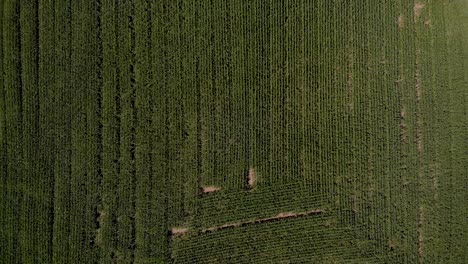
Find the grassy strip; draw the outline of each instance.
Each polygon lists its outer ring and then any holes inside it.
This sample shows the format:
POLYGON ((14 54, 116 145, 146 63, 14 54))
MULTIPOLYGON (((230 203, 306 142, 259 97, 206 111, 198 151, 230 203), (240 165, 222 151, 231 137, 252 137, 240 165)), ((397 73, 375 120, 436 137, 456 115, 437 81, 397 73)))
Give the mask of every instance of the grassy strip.
MULTIPOLYGON (((270 15, 270 31, 269 48, 271 53, 270 64, 269 82, 270 90, 270 124, 269 128, 270 132, 270 148, 269 157, 270 169, 269 167, 270 174, 263 175, 263 181, 266 186, 275 184, 281 182, 286 166, 286 161, 284 157, 284 145, 287 140, 285 133, 285 127, 286 117, 283 108, 284 102, 284 85, 285 71, 286 49, 284 48, 285 36, 285 30, 284 26, 285 20, 285 16, 280 2, 273 1, 269 11, 270 15)), ((251 89, 247 85, 246 89, 251 89)), ((248 40, 248 36, 246 36, 246 41, 248 40)))
POLYGON ((92 1, 83 4, 72 2, 72 51, 71 55, 72 67, 72 73, 71 77, 73 90, 72 95, 71 109, 73 114, 71 122, 71 190, 70 199, 75 202, 71 205, 70 215, 69 262, 87 262, 98 258, 96 239, 96 229, 98 225, 97 217, 98 213, 100 181, 100 159, 99 154, 100 142, 100 117, 100 71, 99 2, 92 1))
POLYGON ((211 29, 212 23, 210 13, 211 15, 211 9, 209 1, 200 1, 196 8, 199 12, 198 15, 200 18, 197 23, 198 35, 198 47, 200 47, 198 69, 199 75, 200 112, 199 123, 200 121, 201 166, 200 185, 205 186, 216 184, 215 175, 215 169, 214 136, 216 131, 213 116, 214 112, 214 101, 213 94, 214 86, 213 81, 215 77, 212 67, 212 56, 211 29))
POLYGON ((36 189, 38 185, 37 168, 38 153, 36 147, 39 139, 38 130, 39 113, 38 110, 39 105, 37 100, 38 94, 38 23, 38 10, 37 1, 21 1, 19 19, 21 34, 21 58, 22 107, 22 132, 23 168, 23 177, 20 184, 19 189, 23 194, 23 199, 21 205, 21 213, 19 221, 20 231, 18 239, 22 259, 21 261, 25 263, 33 263, 37 262, 39 239, 36 232, 38 225, 37 219, 40 200, 36 195, 36 189))
POLYGON ((166 111, 166 125, 167 147, 166 151, 167 165, 167 180, 166 184, 167 200, 167 209, 168 224, 171 225, 177 224, 183 220, 183 209, 184 205, 183 190, 185 176, 183 175, 181 161, 181 151, 183 150, 186 138, 186 134, 184 130, 185 120, 184 121, 185 105, 182 100, 185 87, 182 86, 181 79, 182 74, 181 69, 181 61, 182 43, 180 38, 181 30, 181 16, 179 3, 172 1, 168 1, 165 12, 165 16, 166 36, 164 45, 165 57, 166 91, 167 100, 166 111))
MULTIPOLYGON (((229 4, 226 8, 229 13, 230 30, 228 38, 230 38, 230 56, 225 55, 228 61, 225 63, 230 63, 230 70, 228 77, 227 83, 231 85, 230 90, 229 100, 231 117, 230 138, 225 144, 229 147, 228 152, 229 158, 235 160, 229 167, 229 179, 231 188, 238 189, 244 189, 246 184, 246 178, 249 166, 248 155, 247 156, 249 140, 248 131, 249 119, 247 119, 248 107, 248 98, 245 93, 249 88, 246 84, 246 50, 247 36, 245 30, 245 24, 246 19, 244 15, 245 2, 238 4, 229 4)), ((203 46, 199 46, 198 54, 203 60, 203 46)), ((204 44, 200 41, 199 45, 204 44)))
POLYGON ((71 65, 71 39, 72 35, 71 28, 71 1, 58 1, 51 4, 55 10, 54 41, 54 45, 50 47, 55 49, 55 58, 54 62, 55 82, 53 89, 55 100, 54 108, 55 132, 57 136, 55 140, 55 154, 54 177, 55 181, 54 188, 54 236, 53 240, 54 244, 54 263, 63 263, 68 261, 70 225, 70 208, 74 202, 70 198, 71 155, 71 121, 72 113, 71 104, 72 100, 71 65))
POLYGON ((133 262, 134 257, 135 235, 135 188, 136 184, 135 167, 135 125, 136 117, 134 112, 135 102, 135 94, 134 49, 135 45, 134 40, 134 5, 132 1, 123 1, 117 7, 117 52, 118 56, 117 61, 119 86, 120 92, 120 151, 120 169, 119 180, 117 190, 119 194, 117 211, 118 241, 116 254, 116 258, 124 263, 128 263, 133 262))
POLYGON ((270 167, 271 135, 270 129, 271 123, 271 95, 270 82, 268 78, 270 71, 270 24, 268 20, 270 12, 270 4, 266 1, 257 1, 249 4, 245 13, 249 21, 246 28, 247 61, 246 66, 250 69, 246 72, 248 96, 246 103, 249 103, 250 118, 248 126, 250 142, 249 141, 250 153, 249 166, 244 173, 243 178, 245 186, 248 181, 248 174, 254 174, 256 185, 246 187, 251 189, 262 186, 267 186, 271 183, 262 178, 267 175, 271 175, 270 167))
MULTIPOLYGON (((39 213, 37 221, 41 223, 38 227, 38 263, 52 263, 53 259, 53 254, 58 255, 62 255, 62 251, 58 250, 59 246, 67 246, 67 241, 68 237, 64 240, 57 241, 53 235, 55 226, 55 196, 54 192, 55 188, 55 151, 56 147, 55 142, 55 91, 55 57, 55 1, 51 0, 39 1, 38 7, 39 11, 39 83, 38 89, 39 113, 39 130, 40 140, 38 146, 38 152, 42 154, 38 158, 39 169, 37 174, 41 176, 36 189, 40 197, 41 202, 38 209, 39 213)), ((57 259, 61 262, 62 259, 57 259)))
POLYGON ((431 96, 431 101, 424 101, 425 109, 431 113, 431 119, 425 122, 425 127, 429 130, 431 138, 427 138, 425 146, 431 148, 427 150, 426 163, 425 196, 425 202, 426 222, 424 231, 426 243, 425 254, 425 259, 437 259, 437 256, 441 256, 443 249, 437 241, 441 241, 444 233, 443 228, 444 218, 441 198, 445 196, 441 193, 441 189, 446 181, 442 179, 444 156, 442 155, 447 155, 446 148, 446 135, 444 131, 447 125, 445 123, 447 119, 444 109, 444 105, 448 83, 447 51, 446 28, 446 24, 444 14, 444 1, 429 2, 430 13, 427 19, 430 20, 430 25, 425 26, 431 31, 431 37, 432 41, 430 49, 431 55, 431 74, 430 79, 431 89, 427 96, 431 96))
POLYGON ((100 0, 95 1, 90 1, 84 5, 84 15, 83 20, 87 22, 84 33, 86 37, 87 60, 85 64, 87 70, 85 86, 87 91, 85 99, 87 103, 86 109, 87 115, 86 138, 88 163, 86 170, 86 175, 88 179, 86 182, 87 193, 86 200, 87 205, 85 213, 87 220, 84 235, 88 241, 89 255, 86 257, 88 262, 98 259, 100 254, 99 249, 97 233, 100 228, 100 214, 102 207, 102 149, 102 88, 103 84, 102 75, 102 42, 101 13, 102 5, 100 0))
MULTIPOLYGON (((7 182, 7 148, 6 125, 6 114, 4 78, 4 73, 3 69, 4 67, 3 60, 4 54, 3 47, 4 43, 3 41, 4 35, 3 33, 4 29, 2 25, 0 28, 0 98, 0 169, 0 185, 3 190, 5 190, 7 182)), ((0 195, 1 199, 0 200, 0 256, 7 256, 7 228, 5 220, 7 216, 7 191, 2 191, 0 195)), ((0 21, 3 26, 4 8, 4 1, 0 1, 0 21)), ((1 259, 4 263, 6 257, 2 257, 1 259)))
POLYGON ((152 201, 151 182, 153 175, 152 153, 153 143, 152 117, 153 109, 153 88, 151 80, 152 72, 151 66, 151 21, 150 4, 146 1, 137 1, 135 4, 135 33, 136 37, 135 48, 136 59, 135 70, 136 91, 135 106, 138 110, 136 118, 137 122, 135 140, 135 144, 139 146, 136 150, 136 189, 135 230, 136 234, 135 247, 135 261, 139 263, 148 263, 157 261, 151 258, 151 246, 152 242, 155 238, 149 235, 154 224, 151 209, 150 211, 152 201))
POLYGON ((408 234, 403 238, 401 250, 405 262, 415 262, 417 248, 416 237, 417 236, 415 227, 417 220, 417 205, 416 196, 417 158, 416 136, 415 101, 415 66, 415 56, 414 51, 415 47, 414 32, 414 17, 413 13, 414 7, 414 3, 410 3, 406 1, 401 1, 399 8, 400 14, 397 21, 399 28, 399 40, 400 50, 399 54, 400 68, 399 78, 397 81, 400 97, 400 120, 401 156, 400 160, 401 164, 401 177, 399 187, 399 192, 406 204, 403 207, 403 231, 408 234))
POLYGON ((151 58, 152 82, 154 86, 154 100, 152 118, 152 128, 154 132, 152 139, 153 144, 152 159, 152 174, 151 185, 152 201, 150 211, 153 216, 152 220, 154 224, 149 234, 151 238, 151 257, 155 259, 157 263, 163 263, 168 260, 168 244, 167 203, 167 198, 166 194, 168 181, 167 171, 168 173, 167 152, 168 146, 167 135, 167 109, 168 105, 166 79, 167 79, 165 58, 166 50, 166 38, 165 17, 167 14, 164 8, 164 3, 162 2, 155 2, 151 4, 151 40, 152 46, 157 48, 152 49, 151 58))
POLYGON ((183 184, 183 212, 182 221, 190 221, 194 216, 196 212, 196 200, 198 197, 198 139, 198 85, 197 81, 198 74, 197 70, 198 54, 199 48, 196 44, 197 31, 192 28, 196 28, 197 16, 196 4, 189 0, 182 1, 181 19, 180 19, 182 45, 181 54, 181 82, 183 93, 182 95, 184 107, 184 113, 183 115, 184 123, 182 132, 184 136, 184 143, 181 152, 181 165, 182 163, 181 173, 183 184))
POLYGON ((6 158, 7 167, 5 179, 4 191, 6 195, 5 226, 5 238, 3 261, 10 263, 19 263, 19 257, 23 253, 18 246, 20 204, 22 195, 21 190, 22 170, 23 166, 22 145, 22 87, 21 72, 22 68, 21 63, 21 45, 19 15, 20 8, 19 1, 7 1, 4 6, 3 31, 3 47, 4 57, 3 57, 5 97, 5 116, 7 145, 6 158))
POLYGON ((100 238, 99 244, 101 249, 100 260, 101 263, 110 263, 114 262, 118 239, 117 220, 118 194, 116 191, 119 179, 120 167, 119 157, 120 143, 120 92, 117 62, 117 18, 116 2, 111 0, 102 1, 101 19, 102 23, 103 67, 102 78, 103 76, 102 98, 102 120, 103 126, 102 143, 103 147, 102 158, 102 171, 103 175, 102 184, 102 205, 100 230, 98 234, 100 238))
POLYGON ((448 209, 445 221, 446 225, 444 242, 446 246, 443 253, 449 257, 444 260, 448 263, 457 263, 466 256, 466 231, 463 232, 466 221, 466 209, 459 208, 461 204, 465 204, 466 192, 466 141, 467 137, 466 128, 466 112, 463 106, 466 106, 466 97, 463 96, 467 86, 466 74, 466 48, 464 40, 466 37, 466 27, 463 22, 466 18, 466 11, 467 5, 465 1, 448 1, 447 5, 445 5, 446 11, 447 32, 446 33, 448 53, 449 79, 449 92, 446 94, 449 112, 445 114, 448 120, 448 128, 447 135, 449 151, 448 160, 450 167, 448 174, 448 197, 446 197, 444 208, 448 209))

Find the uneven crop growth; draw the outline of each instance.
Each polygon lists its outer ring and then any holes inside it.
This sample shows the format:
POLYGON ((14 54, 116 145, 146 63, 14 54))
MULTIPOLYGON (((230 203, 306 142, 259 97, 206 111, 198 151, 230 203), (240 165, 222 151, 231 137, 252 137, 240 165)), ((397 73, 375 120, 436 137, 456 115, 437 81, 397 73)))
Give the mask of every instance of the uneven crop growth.
POLYGON ((237 1, 205 0, 0 0, 0 263, 416 263, 468 263, 468 0, 261 0, 237 1))

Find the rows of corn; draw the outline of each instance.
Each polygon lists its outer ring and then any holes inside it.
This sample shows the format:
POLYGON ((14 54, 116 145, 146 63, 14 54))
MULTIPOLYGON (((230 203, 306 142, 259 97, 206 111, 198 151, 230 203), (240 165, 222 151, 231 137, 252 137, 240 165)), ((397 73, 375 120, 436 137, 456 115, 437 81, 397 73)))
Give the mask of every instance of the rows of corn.
POLYGON ((467 261, 468 234, 468 0, 312 0, 197 1, 173 0, 2 0, 0 10, 0 263, 463 263, 467 261))

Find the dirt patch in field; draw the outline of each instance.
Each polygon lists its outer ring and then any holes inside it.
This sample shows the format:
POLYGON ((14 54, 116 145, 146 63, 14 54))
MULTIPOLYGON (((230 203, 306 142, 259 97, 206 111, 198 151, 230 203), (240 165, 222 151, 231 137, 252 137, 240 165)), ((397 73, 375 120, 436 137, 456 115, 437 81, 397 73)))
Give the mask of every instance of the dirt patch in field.
POLYGON ((407 141, 407 125, 402 121, 400 124, 400 135, 402 143, 406 143, 407 141))
POLYGON ((282 212, 284 213, 280 213, 273 217, 272 219, 276 218, 277 219, 292 217, 294 217, 298 216, 298 214, 291 212, 282 212))
POLYGON ((401 14, 398 18, 398 26, 400 29, 404 28, 404 18, 401 14))
POLYGON ((104 219, 106 215, 104 211, 100 210, 99 212, 98 210, 98 215, 97 220, 100 226, 101 225, 102 225, 104 219))
POLYGON ((240 222, 236 223, 230 223, 219 226, 211 227, 204 229, 200 232, 204 233, 217 231, 230 228, 240 227, 243 224, 240 222))
POLYGON ((97 245, 100 245, 102 242, 102 228, 101 228, 103 224, 104 220, 106 216, 106 215, 105 211, 101 210, 98 210, 97 212, 97 216, 96 220, 98 223, 98 227, 96 231, 95 241, 97 245))
POLYGON ((406 110, 404 106, 402 106, 400 112, 400 135, 402 143, 406 143, 407 141, 407 126, 405 122, 406 114, 406 110))
POLYGON ((356 214, 357 212, 358 214, 358 198, 356 194, 354 194, 351 196, 352 202, 352 212, 356 214))
POLYGON ((254 168, 250 167, 248 173, 248 184, 250 189, 254 189, 256 185, 256 173, 254 168))
POLYGON ((174 236, 181 236, 185 235, 188 231, 188 229, 183 227, 175 227, 171 229, 171 234, 174 236))
POLYGON ((234 228, 248 225, 265 223, 283 219, 302 217, 310 215, 322 214, 320 213, 326 212, 322 209, 316 209, 314 210, 302 212, 281 212, 274 216, 266 218, 263 218, 251 220, 247 220, 242 222, 231 223, 223 224, 225 225, 211 227, 204 229, 201 230, 201 233, 208 233, 223 230, 223 229, 234 228))
POLYGON ((427 27, 432 27, 432 22, 430 19, 426 21, 425 20, 424 25, 427 27))
POLYGON ((206 186, 202 188, 202 192, 206 194, 207 193, 212 193, 217 192, 221 190, 221 188, 216 186, 206 186))
POLYGON ((407 131, 407 126, 405 122, 405 118, 406 114, 405 108, 403 107, 400 112, 400 135, 402 143, 406 143, 407 142, 407 138, 408 134, 407 131))
POLYGON ((388 243, 388 247, 390 250, 391 251, 395 251, 396 245, 396 244, 395 240, 389 240, 388 243))
POLYGON ((415 3, 414 8, 414 23, 415 21, 416 23, 419 18, 421 14, 422 10, 425 6, 425 4, 421 3, 415 3))
POLYGON ((422 158, 423 146, 422 132, 421 129, 422 125, 422 121, 418 120, 417 135, 416 134, 417 140, 417 144, 418 154, 420 159, 422 158))
POLYGON ((421 89, 422 84, 420 60, 421 56, 421 51, 422 50, 418 49, 416 51, 416 67, 415 82, 416 94, 416 98, 417 102, 419 102, 421 98, 422 94, 422 87, 421 89))

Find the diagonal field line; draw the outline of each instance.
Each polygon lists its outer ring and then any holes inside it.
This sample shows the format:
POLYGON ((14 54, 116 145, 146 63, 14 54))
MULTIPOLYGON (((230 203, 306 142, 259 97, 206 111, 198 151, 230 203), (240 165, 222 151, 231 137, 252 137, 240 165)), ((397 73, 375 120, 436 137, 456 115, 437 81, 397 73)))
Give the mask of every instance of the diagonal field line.
MULTIPOLYGON (((313 215, 320 215, 326 211, 323 209, 315 209, 310 211, 298 212, 282 212, 270 217, 265 218, 261 218, 232 223, 227 223, 220 226, 214 226, 202 229, 195 233, 199 235, 214 232, 221 231, 225 229, 233 228, 242 227, 249 225, 266 223, 271 222, 278 220, 303 217, 313 215)), ((190 230, 187 228, 183 228, 173 227, 170 234, 174 237, 182 236, 186 234, 190 230)))

